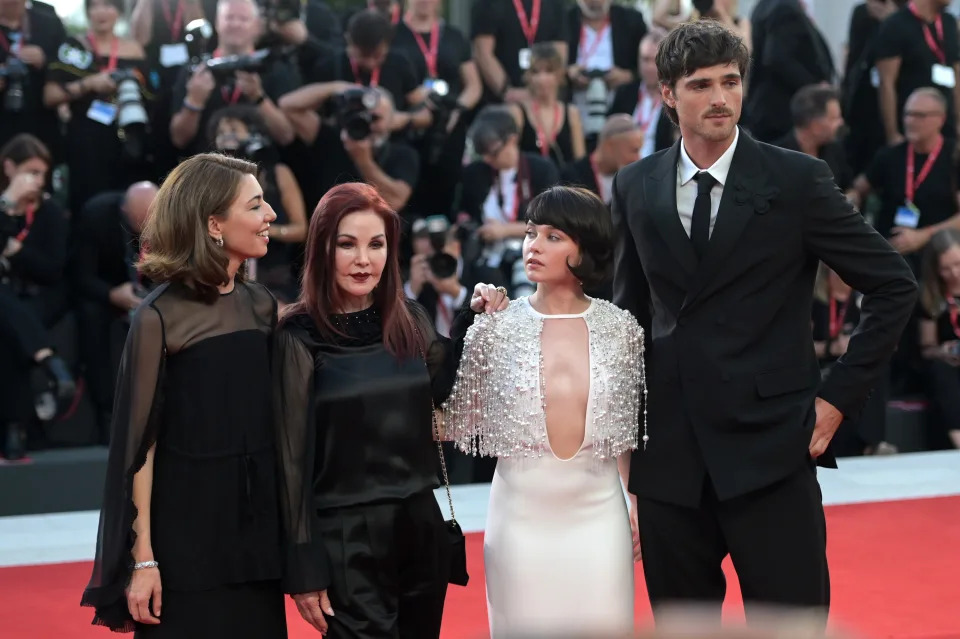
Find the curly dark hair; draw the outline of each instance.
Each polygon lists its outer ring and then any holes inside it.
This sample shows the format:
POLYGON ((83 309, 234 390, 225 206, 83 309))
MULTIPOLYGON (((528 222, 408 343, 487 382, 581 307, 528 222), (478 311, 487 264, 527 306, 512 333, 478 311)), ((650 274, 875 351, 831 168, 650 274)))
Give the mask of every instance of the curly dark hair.
MULTIPOLYGON (((738 66, 741 77, 746 78, 750 57, 747 47, 739 36, 715 20, 706 19, 682 24, 669 33, 659 45, 656 60, 659 81, 661 85, 673 88, 679 80, 686 77, 703 68, 734 63, 738 66)), ((664 104, 664 108, 674 124, 679 124, 676 110, 664 104)))

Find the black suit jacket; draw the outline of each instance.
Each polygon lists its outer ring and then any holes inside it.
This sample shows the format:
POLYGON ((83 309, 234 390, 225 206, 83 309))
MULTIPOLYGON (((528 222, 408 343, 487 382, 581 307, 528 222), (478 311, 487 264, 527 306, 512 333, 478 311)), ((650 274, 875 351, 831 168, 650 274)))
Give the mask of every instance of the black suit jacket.
POLYGON ((680 144, 624 168, 615 179, 612 212, 616 235, 614 302, 632 312, 646 332, 649 436, 647 450, 634 453, 629 489, 638 495, 692 507, 700 503, 706 473, 722 501, 766 487, 812 461, 807 453, 815 421, 814 400, 818 395, 848 415, 856 415, 893 350, 915 303, 918 288, 908 265, 842 196, 825 162, 758 142, 741 132, 707 252, 699 263, 676 210, 676 178, 680 144), (861 322, 845 354, 822 387, 810 326, 813 284, 820 259, 864 295, 861 322))
POLYGON ((140 251, 133 233, 127 228, 121 208, 124 197, 124 192, 104 192, 90 199, 81 210, 74 223, 71 262, 71 276, 79 296, 83 299, 110 305, 109 294, 111 289, 121 284, 132 281, 134 274, 133 265, 140 251))
MULTIPOLYGON (((854 177, 846 158, 846 153, 843 145, 839 140, 822 146, 818 150, 818 158, 826 162, 832 173, 839 188, 844 191, 851 187, 854 177)), ((800 146, 797 140, 795 130, 791 131, 773 143, 775 146, 792 151, 801 152, 800 146)))
POLYGON ((783 135, 792 127, 790 101, 795 93, 804 86, 824 81, 833 82, 834 68, 829 49, 822 35, 806 14, 797 0, 760 0, 752 13, 753 52, 745 110, 752 133, 760 140, 771 141, 783 135))
MULTIPOLYGON (((632 116, 638 105, 640 83, 636 81, 619 87, 614 94, 614 98, 608 111, 608 115, 624 113, 632 116)), ((670 147, 676 140, 677 128, 663 109, 661 109, 655 131, 655 151, 659 151, 670 147)))
MULTIPOLYGON (((629 70, 635 74, 638 67, 640 42, 647 33, 647 27, 640 12, 631 8, 614 4, 610 8, 610 23, 614 65, 619 68, 629 70)), ((568 37, 569 59, 570 63, 575 63, 578 58, 582 20, 582 14, 578 6, 575 5, 568 10, 568 37)))

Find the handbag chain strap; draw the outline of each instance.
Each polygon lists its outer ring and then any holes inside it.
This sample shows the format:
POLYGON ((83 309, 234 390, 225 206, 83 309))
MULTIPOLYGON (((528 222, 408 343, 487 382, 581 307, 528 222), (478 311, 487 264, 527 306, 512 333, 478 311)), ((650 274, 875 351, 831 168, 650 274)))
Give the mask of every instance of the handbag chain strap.
MULTIPOLYGON (((433 434, 437 447, 440 464, 452 522, 456 524, 456 519, 451 490, 441 439, 440 426, 437 413, 438 413, 431 397, 431 415, 433 434)), ((418 343, 418 349, 425 365, 428 363, 422 347, 418 343)), ((415 329, 419 338, 421 335, 419 329, 415 329)))

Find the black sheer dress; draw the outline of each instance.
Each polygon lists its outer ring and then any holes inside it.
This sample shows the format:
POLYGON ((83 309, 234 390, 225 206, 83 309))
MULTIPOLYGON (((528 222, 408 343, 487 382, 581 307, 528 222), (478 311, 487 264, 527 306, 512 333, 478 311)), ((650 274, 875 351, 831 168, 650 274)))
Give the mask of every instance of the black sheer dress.
POLYGON ((449 548, 442 515, 431 489, 439 486, 437 449, 432 434, 432 400, 437 406, 448 396, 454 380, 462 338, 474 315, 469 311, 459 314, 450 341, 436 335, 423 309, 409 301, 414 318, 429 347, 425 357, 397 359, 384 348, 380 314, 376 308, 332 318, 344 337, 325 339, 307 314, 293 315, 278 329, 274 365, 274 399, 281 469, 281 514, 285 535, 284 591, 295 594, 327 590, 335 615, 329 618, 328 639, 438 638, 448 576, 449 548))
POLYGON ((174 283, 162 285, 147 297, 134 316, 121 363, 113 415, 112 438, 93 574, 81 604, 96 607, 94 623, 125 631, 136 630, 138 637, 216 638, 286 637, 284 605, 279 579, 281 575, 276 460, 270 398, 270 353, 277 303, 262 285, 237 282, 233 290, 210 304, 200 301, 188 287, 174 283), (130 579, 136 510, 132 498, 132 480, 155 442, 151 503, 151 541, 163 585, 161 624, 152 626, 134 624, 127 611, 124 590, 130 579))

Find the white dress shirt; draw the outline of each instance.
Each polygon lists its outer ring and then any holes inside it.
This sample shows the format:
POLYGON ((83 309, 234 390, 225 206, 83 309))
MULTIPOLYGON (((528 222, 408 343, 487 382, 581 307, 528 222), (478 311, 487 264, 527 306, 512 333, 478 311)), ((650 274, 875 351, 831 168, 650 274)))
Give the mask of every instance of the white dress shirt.
MULTIPOLYGON (((690 158, 686 151, 683 141, 681 141, 677 173, 676 196, 678 213, 684 229, 689 237, 691 233, 693 211, 698 191, 697 183, 693 178, 701 171, 690 158)), ((711 208, 709 232, 712 236, 723 192, 739 138, 739 127, 737 127, 733 142, 711 167, 704 170, 719 182, 711 189, 711 208)))

